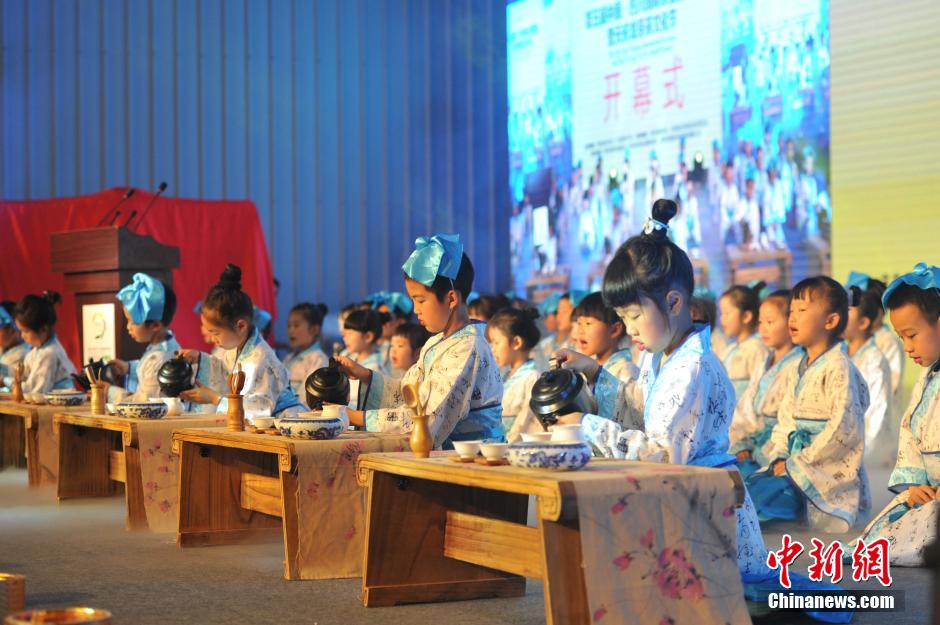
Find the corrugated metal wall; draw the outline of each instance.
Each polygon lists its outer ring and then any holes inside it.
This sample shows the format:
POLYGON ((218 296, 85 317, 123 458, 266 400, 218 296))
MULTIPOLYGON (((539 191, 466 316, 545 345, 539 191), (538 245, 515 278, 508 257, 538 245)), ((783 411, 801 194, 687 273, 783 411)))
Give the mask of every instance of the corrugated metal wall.
POLYGON ((476 266, 479 291, 509 287, 506 123, 505 2, 493 0, 0 0, 0 34, 2 38, 0 117, 0 189, 6 199, 69 196, 127 184, 150 190, 165 179, 171 195, 201 198, 249 198, 257 204, 281 289, 278 305, 282 312, 299 299, 326 301, 333 308, 379 288, 402 288, 399 268, 416 236, 434 230, 459 231, 476 266))

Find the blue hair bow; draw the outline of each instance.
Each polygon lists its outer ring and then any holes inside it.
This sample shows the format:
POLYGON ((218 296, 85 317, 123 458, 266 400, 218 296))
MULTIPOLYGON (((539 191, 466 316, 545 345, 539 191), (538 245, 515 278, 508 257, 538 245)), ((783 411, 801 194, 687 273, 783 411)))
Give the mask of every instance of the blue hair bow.
POLYGON ((717 300, 717 297, 714 291, 713 291, 707 287, 700 286, 695 288, 692 295, 697 298, 704 299, 717 300))
POLYGON ((149 320, 161 321, 164 311, 166 294, 162 282, 144 273, 134 273, 131 284, 124 287, 116 294, 116 298, 123 304, 134 324, 141 324, 149 320))
POLYGON ((419 237, 415 242, 415 249, 402 266, 403 271, 409 278, 429 287, 433 284, 438 275, 454 280, 457 276, 463 256, 463 246, 460 241, 458 234, 437 234, 430 237, 419 237))
POLYGON ((479 299, 480 299, 480 294, 478 291, 472 290, 469 294, 467 298, 467 304, 469 304, 479 299))
POLYGON ((850 289, 852 286, 856 286, 863 290, 867 290, 869 285, 870 276, 861 272, 851 271, 847 281, 845 284, 846 289, 850 289))
POLYGON ((198 315, 202 313, 201 312, 203 305, 203 300, 199 300, 195 305, 193 311, 193 312, 198 315))
POLYGON ((569 300, 572 306, 573 307, 577 307, 581 302, 589 293, 583 290, 570 290, 567 294, 569 300))
POLYGON ((0 326, 11 326, 14 324, 14 320, 7 310, 0 305, 0 326))
POLYGON ((272 320, 271 314, 267 311, 259 307, 255 306, 253 310, 253 323, 258 330, 262 330, 270 324, 272 320))
POLYGON ((400 292, 395 292, 379 291, 369 296, 368 300, 371 301, 371 308, 376 309, 383 304, 387 306, 390 312, 396 310, 405 315, 410 315, 413 311, 413 303, 409 297, 400 292))
POLYGON ((558 304, 561 298, 562 293, 556 291, 550 294, 539 304, 538 309, 542 317, 557 313, 558 304))
POLYGON ((897 278, 887 287, 882 298, 882 305, 887 311, 887 303, 891 294, 899 287, 903 284, 908 284, 922 290, 936 289, 940 289, 940 268, 934 266, 930 266, 922 262, 915 265, 914 270, 897 278))

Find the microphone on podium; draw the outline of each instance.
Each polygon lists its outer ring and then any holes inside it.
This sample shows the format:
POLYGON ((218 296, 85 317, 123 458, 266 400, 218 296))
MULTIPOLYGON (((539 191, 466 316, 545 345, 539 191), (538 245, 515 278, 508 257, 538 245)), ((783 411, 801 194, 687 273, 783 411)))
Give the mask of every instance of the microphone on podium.
MULTIPOLYGON (((136 224, 134 225, 138 226, 143 222, 150 209, 157 199, 166 189, 168 185, 166 181, 162 181, 154 195, 141 214, 136 224)), ((124 224, 127 228, 133 219, 136 212, 136 210, 124 224)))
POLYGON ((109 226, 114 224, 115 221, 120 213, 121 212, 116 210, 128 199, 133 196, 136 190, 132 187, 129 187, 118 202, 104 215, 97 225, 99 227, 103 225, 113 213, 115 213, 108 224, 109 226))

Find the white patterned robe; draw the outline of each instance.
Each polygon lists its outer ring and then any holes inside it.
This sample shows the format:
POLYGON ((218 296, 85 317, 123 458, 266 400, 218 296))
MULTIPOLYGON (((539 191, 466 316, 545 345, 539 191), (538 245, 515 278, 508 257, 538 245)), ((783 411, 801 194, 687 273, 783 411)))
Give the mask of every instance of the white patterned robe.
POLYGON ((768 455, 771 464, 778 459, 785 459, 786 473, 808 501, 806 508, 810 527, 817 530, 836 533, 848 531, 871 505, 867 476, 863 464, 864 442, 864 416, 869 404, 867 385, 859 372, 839 345, 834 345, 807 367, 805 354, 797 368, 787 370, 786 391, 778 413, 778 422, 772 433, 768 455))
POLYGON ((881 326, 874 334, 875 341, 887 360, 891 371, 891 402, 888 415, 889 439, 892 444, 890 449, 892 457, 896 455, 896 446, 899 434, 900 418, 904 411, 903 398, 903 387, 902 383, 906 361, 902 341, 893 331, 885 326, 881 326))
POLYGON ((284 365, 288 372, 291 386, 300 398, 305 398, 305 380, 316 370, 328 366, 329 359, 316 341, 303 350, 290 352, 284 359, 284 365))
POLYGON ((770 352, 756 333, 741 342, 733 342, 728 345, 722 357, 722 362, 728 374, 730 380, 735 390, 736 401, 740 402, 754 375, 763 369, 770 352))
MULTIPOLYGON (((624 384, 602 369, 594 388, 600 415, 585 415, 582 424, 587 439, 607 457, 711 467, 735 468, 734 457, 728 454, 728 431, 734 408, 734 392, 726 373, 710 346, 710 331, 707 326, 697 325, 695 330, 663 364, 663 354, 651 354, 643 359, 639 377, 635 383, 624 384)), ((766 558, 767 554, 753 503, 746 493, 744 505, 736 509, 738 564, 745 582, 767 579, 766 558)))
POLYGON ((633 363, 631 350, 628 348, 614 352, 603 365, 604 369, 609 372, 622 382, 628 383, 637 379, 639 375, 639 368, 633 363))
POLYGON ((907 489, 915 485, 927 485, 935 488, 940 487, 940 374, 933 368, 924 371, 913 390, 910 402, 901 420, 899 447, 896 465, 889 479, 889 489, 898 494, 870 523, 862 535, 866 542, 886 537, 890 545, 890 563, 902 566, 924 566, 924 549, 936 540, 940 499, 914 508, 909 508, 907 489))
POLYGON ((530 407, 531 392, 534 385, 544 369, 540 369, 533 359, 529 359, 503 380, 502 417, 506 433, 507 442, 512 443, 520 439, 522 433, 543 432, 543 428, 530 407))
POLYGON ((790 370, 798 367, 804 353, 801 347, 795 346, 776 363, 770 366, 773 356, 769 356, 761 374, 749 384, 742 401, 737 402, 730 435, 731 445, 729 452, 735 454, 745 450, 750 451, 753 459, 759 466, 765 466, 771 461, 766 455, 770 447, 770 435, 777 423, 779 407, 787 391, 786 378, 790 370))
POLYGON ((286 369, 275 353, 255 328, 239 353, 237 349, 224 350, 222 359, 201 353, 197 371, 197 381, 221 394, 222 398, 217 407, 218 414, 227 412, 228 401, 226 395, 231 393, 227 377, 236 369, 236 364, 240 364, 245 374, 245 382, 242 392, 245 417, 264 416, 283 417, 305 411, 306 407, 300 401, 290 384, 289 376, 286 369))
POLYGON ((538 367, 546 371, 549 367, 549 362, 556 351, 563 348, 567 349, 571 346, 570 339, 559 341, 556 333, 554 333, 542 338, 531 354, 538 367))
POLYGON ((42 346, 31 348, 24 358, 24 374, 22 386, 23 393, 46 393, 55 389, 71 389, 75 387, 71 375, 76 373, 76 369, 57 338, 53 335, 42 346))
POLYGON ((850 358, 867 384, 870 402, 865 414, 865 462, 882 464, 890 461, 896 449, 895 443, 896 431, 890 424, 893 414, 891 408, 892 397, 891 386, 891 371, 888 362, 872 337, 850 358))
POLYGON ((436 449, 453 440, 504 439, 505 433, 501 420, 503 387, 498 368, 485 337, 485 324, 471 322, 447 338, 441 333, 434 336, 423 346, 417 363, 399 380, 374 371, 370 385, 360 387, 360 405, 364 404, 366 429, 370 431, 402 433, 412 430, 411 409, 405 405, 401 390, 403 384, 418 383, 420 400, 426 407, 429 428, 436 449))
POLYGON ((148 344, 140 359, 128 361, 127 387, 110 386, 108 390, 108 401, 113 402, 147 402, 151 398, 161 397, 158 377, 159 371, 165 362, 173 357, 180 347, 172 331, 168 331, 167 336, 164 340, 154 344, 148 344))

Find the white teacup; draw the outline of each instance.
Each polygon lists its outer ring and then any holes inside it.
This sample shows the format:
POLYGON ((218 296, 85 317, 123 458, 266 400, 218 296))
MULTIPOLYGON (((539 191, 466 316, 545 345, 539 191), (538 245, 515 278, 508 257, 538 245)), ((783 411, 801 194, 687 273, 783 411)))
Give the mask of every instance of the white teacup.
POLYGON ((465 458, 475 458, 480 448, 481 441, 454 441, 453 444, 455 449, 460 457, 465 458))
POLYGON ((569 443, 584 442, 584 437, 581 424, 557 424, 552 427, 552 432, 551 441, 556 442, 569 443))
POLYGON ((274 426, 275 418, 268 416, 253 416, 249 417, 249 421, 256 427, 260 429, 266 429, 270 428, 274 426))
POLYGON ((484 457, 492 461, 501 460, 508 452, 508 443, 480 443, 480 450, 484 457))
POLYGON ((349 421, 347 413, 347 407, 339 404, 331 404, 327 403, 322 406, 321 415, 322 418, 338 418, 344 421, 348 429, 349 426, 349 421))
POLYGON ((181 400, 177 397, 162 397, 158 398, 150 398, 150 401, 155 402, 162 402, 166 404, 168 409, 166 414, 169 416, 177 416, 182 414, 183 408, 181 400))

